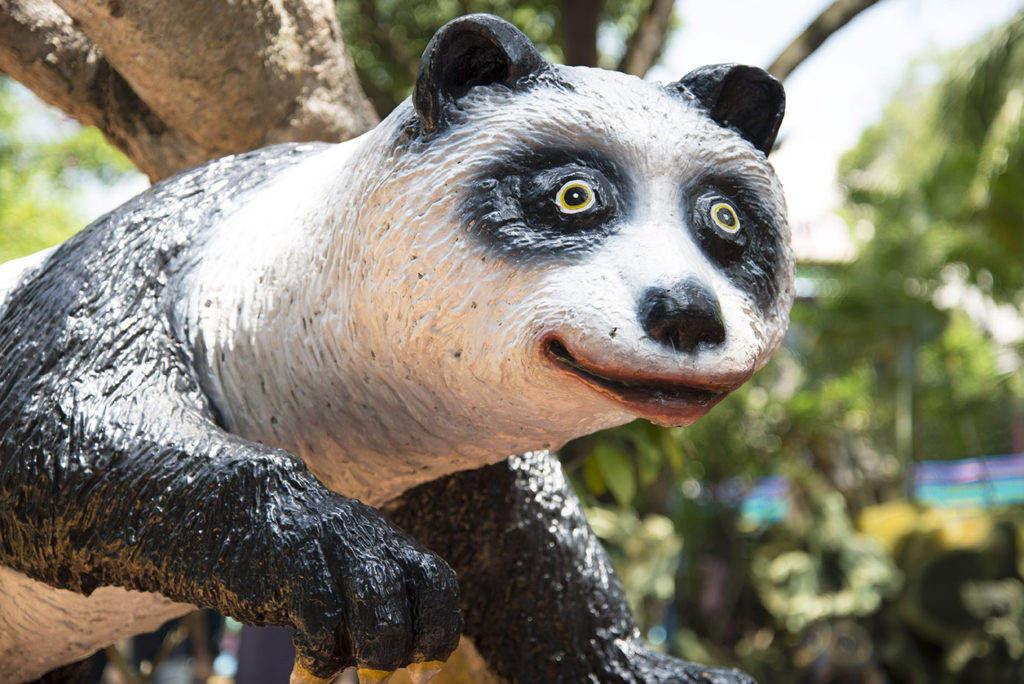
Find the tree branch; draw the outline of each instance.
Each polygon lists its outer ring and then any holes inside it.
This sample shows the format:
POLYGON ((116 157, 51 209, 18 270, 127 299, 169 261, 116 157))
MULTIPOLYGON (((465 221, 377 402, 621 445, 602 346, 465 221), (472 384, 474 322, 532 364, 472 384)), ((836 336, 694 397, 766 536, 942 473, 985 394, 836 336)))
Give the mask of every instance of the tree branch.
POLYGON ((860 13, 875 4, 879 0, 836 0, 827 8, 774 60, 767 70, 782 81, 805 60, 833 34, 839 30, 860 13))
POLYGON ((377 122, 376 116, 360 85, 343 43, 331 0, 276 0, 272 2, 189 3, 167 0, 6 0, 0 13, 0 68, 32 89, 44 99, 87 124, 94 124, 154 181, 204 160, 273 143, 294 140, 343 140, 359 134, 377 122), (238 26, 255 28, 239 32, 238 26))
POLYGON ((178 169, 197 163, 208 157, 199 146, 183 133, 170 127, 147 107, 84 34, 74 27, 71 18, 49 0, 7 0, 0 15, 0 70, 24 84, 47 103, 60 109, 87 125, 95 125, 145 173, 154 179, 167 174, 162 169, 178 169))
POLYGON ((620 71, 643 78, 661 56, 666 40, 674 4, 674 0, 653 0, 649 8, 640 18, 637 28, 627 41, 626 50, 616 68, 620 71))
POLYGON ((220 154, 257 147, 272 142, 300 139, 346 139, 364 131, 377 120, 359 88, 353 66, 343 48, 333 5, 329 0, 280 0, 276 2, 184 3, 173 0, 56 0, 146 103, 171 125, 188 132, 203 146, 220 154), (252 30, 238 31, 240 25, 252 30))

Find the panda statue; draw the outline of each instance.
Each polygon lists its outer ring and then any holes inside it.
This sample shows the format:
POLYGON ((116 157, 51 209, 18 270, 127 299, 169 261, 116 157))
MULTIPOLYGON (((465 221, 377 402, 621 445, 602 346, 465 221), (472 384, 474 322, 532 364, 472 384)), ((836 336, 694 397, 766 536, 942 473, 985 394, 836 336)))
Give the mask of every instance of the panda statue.
POLYGON ((760 68, 710 65, 666 86, 608 71, 551 65, 516 27, 491 15, 469 15, 441 27, 424 54, 413 95, 372 131, 343 144, 286 144, 216 160, 158 183, 56 248, 0 266, 0 682, 26 682, 199 605, 256 625, 291 625, 297 652, 292 681, 324 682, 346 667, 358 667, 361 681, 381 681, 406 666, 416 682, 429 680, 465 634, 498 679, 514 682, 749 682, 735 671, 710 670, 657 653, 642 641, 613 571, 550 450, 580 435, 642 417, 662 425, 689 425, 750 377, 782 341, 793 296, 793 260, 782 190, 767 160, 785 107, 781 85, 760 68))

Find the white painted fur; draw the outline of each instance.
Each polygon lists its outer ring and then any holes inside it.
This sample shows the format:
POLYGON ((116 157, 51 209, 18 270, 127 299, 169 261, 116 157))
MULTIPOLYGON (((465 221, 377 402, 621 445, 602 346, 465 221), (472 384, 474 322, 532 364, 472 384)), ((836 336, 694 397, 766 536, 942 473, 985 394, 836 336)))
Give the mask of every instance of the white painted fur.
MULTIPOLYGON (((542 87, 510 98, 499 89, 475 89, 459 103, 473 123, 468 139, 461 129, 435 142, 418 160, 389 148, 410 108, 408 101, 375 130, 290 168, 251 204, 226 217, 198 264, 170 286, 182 289, 174 327, 183 344, 207 349, 201 360, 213 371, 206 388, 232 430, 247 438, 283 447, 302 457, 328 487, 377 505, 411 487, 451 472, 499 461, 512 453, 559 446, 571 438, 632 419, 622 406, 544 364, 538 352, 541 336, 553 332, 603 365, 650 375, 730 384, 749 377, 781 342, 793 289, 787 275, 772 314, 763 320, 750 293, 737 290, 694 244, 677 198, 683 183, 711 165, 747 178, 785 215, 782 191, 769 165, 753 147, 652 85, 620 74, 586 69, 562 69, 576 89, 570 93, 542 87), (499 260, 457 228, 460 191, 478 167, 515 150, 547 147, 590 147, 629 162, 642 180, 635 219, 587 258, 542 266, 499 260), (712 286, 720 302, 728 339, 722 348, 694 356, 674 354, 645 335, 636 317, 636 301, 645 287, 673 284, 692 274, 712 286)), ((51 588, 0 567, 0 605, 26 607, 0 619, 0 682, 28 679, 125 636, 143 631, 188 608, 157 596, 104 587, 88 598, 51 588), (31 650, 45 643, 46 657, 31 650)), ((0 303, 20 272, 39 260, 0 270, 0 303)), ((786 251, 781 273, 789 273, 793 257, 786 251)))
MULTIPOLYGON (((209 388, 232 430, 246 437, 286 448, 301 456, 330 488, 377 505, 410 487, 451 472, 500 460, 511 453, 559 446, 571 438, 633 419, 621 406, 545 366, 538 353, 540 336, 555 331, 612 365, 659 375, 728 383, 741 381, 762 365, 781 340, 792 295, 787 277, 772 315, 763 321, 749 293, 738 291, 694 245, 677 198, 682 184, 710 166, 746 177, 785 215, 781 188, 761 152, 655 86, 620 74, 588 69, 564 69, 576 89, 570 93, 543 87, 512 97, 496 89, 478 89, 459 102, 473 126, 433 142, 421 158, 392 152, 389 143, 408 114, 407 102, 375 130, 292 169, 255 203, 227 220, 196 271, 188 276, 178 326, 187 341, 202 338, 214 376, 209 388), (636 219, 588 259, 539 267, 495 259, 485 248, 457 230, 460 190, 478 167, 515 150, 547 147, 593 147, 630 162, 642 184, 636 219), (634 310, 641 290, 654 284, 670 285, 691 274, 714 286, 729 336, 723 348, 694 356, 676 355, 644 334, 634 310)), ((788 251, 780 273, 792 267, 788 251)))

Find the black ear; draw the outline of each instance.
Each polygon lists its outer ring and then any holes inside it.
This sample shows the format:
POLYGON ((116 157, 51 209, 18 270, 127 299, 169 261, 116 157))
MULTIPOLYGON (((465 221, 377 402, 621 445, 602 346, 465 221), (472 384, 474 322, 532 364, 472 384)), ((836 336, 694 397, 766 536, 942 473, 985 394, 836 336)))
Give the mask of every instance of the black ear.
POLYGON ((781 83, 772 75, 760 68, 735 64, 701 66, 667 88, 688 92, 707 109, 711 118, 719 124, 733 129, 767 155, 772 150, 785 111, 785 94, 781 83))
POLYGON ((445 125, 444 109, 447 105, 466 94, 472 86, 498 83, 511 87, 521 78, 544 68, 546 64, 532 43, 518 28, 501 18, 487 14, 470 14, 448 22, 436 32, 423 54, 413 96, 413 103, 425 129, 429 131, 445 125))

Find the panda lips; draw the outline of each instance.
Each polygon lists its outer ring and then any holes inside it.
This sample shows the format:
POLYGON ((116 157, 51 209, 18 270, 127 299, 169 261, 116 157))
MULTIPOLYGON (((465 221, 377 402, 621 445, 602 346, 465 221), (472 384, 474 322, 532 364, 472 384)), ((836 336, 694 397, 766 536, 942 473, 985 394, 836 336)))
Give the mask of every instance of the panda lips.
POLYGON ((570 353, 566 345, 556 338, 550 338, 544 345, 545 356, 558 368, 568 372, 601 394, 629 408, 635 413, 656 423, 667 426, 687 425, 701 417, 741 383, 731 384, 727 387, 711 387, 685 383, 677 380, 637 377, 618 377, 582 362, 570 353))

